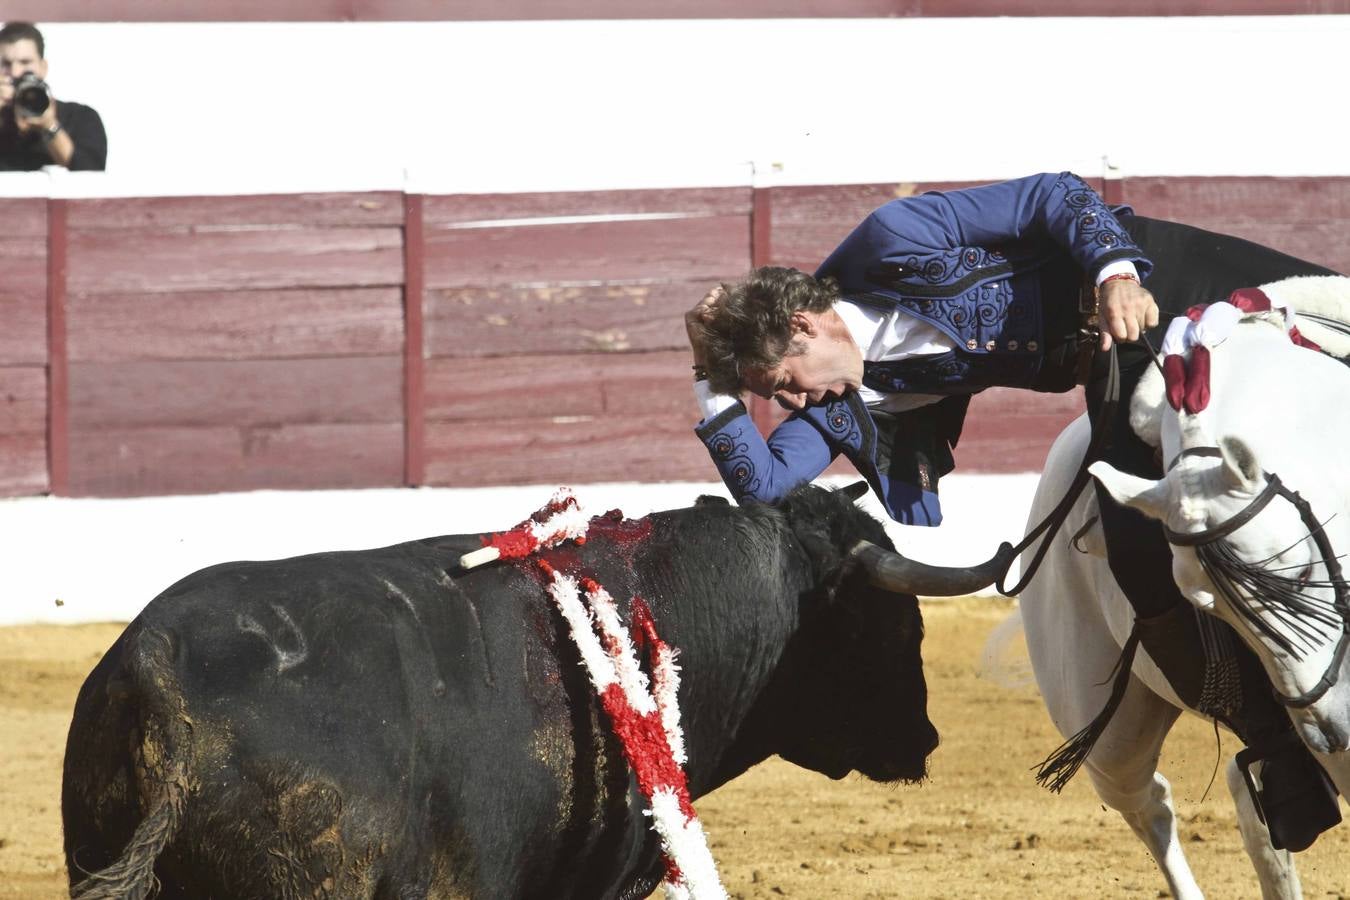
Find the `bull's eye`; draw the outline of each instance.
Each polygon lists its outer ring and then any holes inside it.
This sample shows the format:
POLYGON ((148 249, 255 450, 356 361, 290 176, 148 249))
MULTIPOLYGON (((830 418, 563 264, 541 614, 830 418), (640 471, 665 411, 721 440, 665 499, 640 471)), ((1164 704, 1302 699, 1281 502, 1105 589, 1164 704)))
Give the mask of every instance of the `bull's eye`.
POLYGON ((1313 565, 1311 562, 1300 571, 1296 579, 1300 585, 1307 585, 1311 579, 1313 569, 1313 565))

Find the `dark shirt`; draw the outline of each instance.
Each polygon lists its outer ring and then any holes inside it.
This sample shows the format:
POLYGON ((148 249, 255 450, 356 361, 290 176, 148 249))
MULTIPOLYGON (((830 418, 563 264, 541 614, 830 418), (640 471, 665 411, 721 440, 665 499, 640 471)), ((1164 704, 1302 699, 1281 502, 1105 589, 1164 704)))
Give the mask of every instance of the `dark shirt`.
MULTIPOLYGON (((75 148, 68 169, 104 171, 106 165, 107 141, 103 124, 99 115, 92 107, 69 101, 58 101, 56 117, 73 142, 75 148)), ((36 171, 46 166, 56 164, 43 141, 40 128, 21 135, 15 124, 12 106, 0 111, 0 171, 36 171)))

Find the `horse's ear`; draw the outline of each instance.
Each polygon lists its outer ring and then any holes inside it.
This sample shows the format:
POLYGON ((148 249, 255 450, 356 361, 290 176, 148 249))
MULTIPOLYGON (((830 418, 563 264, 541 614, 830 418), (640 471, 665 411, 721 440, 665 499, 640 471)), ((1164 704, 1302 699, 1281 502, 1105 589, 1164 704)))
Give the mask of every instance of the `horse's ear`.
POLYGON ((1255 492, 1261 488, 1262 470, 1252 449, 1242 439, 1235 436, 1220 437, 1218 445, 1223 461, 1223 475, 1226 487, 1239 489, 1248 492, 1255 492))
POLYGON ((867 494, 869 489, 868 483, 864 480, 860 480, 840 489, 841 492, 851 500, 855 502, 867 494))
POLYGON ((1164 519, 1170 489, 1166 479, 1154 481, 1119 471, 1106 462, 1098 461, 1089 466, 1089 470, 1117 501, 1155 519, 1164 519))

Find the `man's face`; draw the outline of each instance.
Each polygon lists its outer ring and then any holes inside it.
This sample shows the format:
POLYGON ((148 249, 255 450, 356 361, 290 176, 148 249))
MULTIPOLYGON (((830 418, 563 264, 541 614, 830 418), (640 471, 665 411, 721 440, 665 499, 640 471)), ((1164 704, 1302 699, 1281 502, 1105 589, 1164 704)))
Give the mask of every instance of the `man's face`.
POLYGON ((47 61, 39 56, 35 42, 30 39, 23 39, 12 43, 0 44, 0 107, 7 106, 12 100, 14 93, 13 83, 25 73, 32 72, 45 81, 47 74, 47 61))
POLYGON ((756 368, 747 370, 743 380, 744 387, 758 396, 775 399, 784 407, 795 410, 839 397, 861 385, 863 367, 861 353, 834 311, 823 313, 798 312, 793 317, 793 339, 788 354, 777 366, 770 369, 756 368))

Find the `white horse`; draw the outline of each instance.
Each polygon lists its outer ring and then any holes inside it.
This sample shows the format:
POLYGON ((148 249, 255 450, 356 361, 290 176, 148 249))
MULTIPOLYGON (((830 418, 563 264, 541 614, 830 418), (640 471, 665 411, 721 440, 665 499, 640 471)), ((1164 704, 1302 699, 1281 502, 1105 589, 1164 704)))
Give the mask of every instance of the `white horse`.
MULTIPOLYGON (((1345 797, 1350 795, 1350 663, 1340 651, 1344 616, 1328 574, 1330 557, 1350 552, 1350 469, 1343 460, 1350 445, 1350 366, 1290 343, 1278 312, 1245 319, 1225 342, 1212 350, 1211 401, 1199 414, 1174 413, 1163 399, 1162 379, 1155 370, 1139 385, 1131 411, 1137 430, 1175 464, 1159 482, 1136 478, 1098 462, 1090 469, 1115 498, 1163 522, 1174 545, 1173 576, 1184 595, 1199 609, 1229 623, 1258 656, 1277 692, 1309 702, 1288 708, 1297 732, 1345 797), (1283 595, 1252 596, 1249 577, 1217 585, 1199 547, 1185 545, 1197 533, 1205 545, 1222 546, 1247 573, 1264 574, 1289 588, 1283 595), (1272 491, 1259 509, 1251 505, 1267 491, 1271 474, 1306 500, 1330 544, 1320 547, 1294 503, 1272 491), (1212 542, 1207 534, 1246 510, 1255 512, 1246 524, 1212 542), (1284 603, 1289 593, 1306 605, 1294 612, 1284 603)), ((1091 490, 1083 493, 1019 603, 1036 680, 1055 726, 1067 737, 1077 733, 1101 711, 1111 690, 1111 672, 1131 631, 1134 613, 1109 570, 1099 529, 1089 525, 1098 505, 1091 490)), ((1083 765, 1101 799, 1120 813, 1156 859, 1174 898, 1202 897, 1179 843, 1169 783, 1156 769, 1163 740, 1185 707, 1141 647, 1118 709, 1083 765)), ((1273 849, 1239 766, 1230 760, 1226 773, 1244 843, 1267 899, 1302 896, 1291 854, 1273 849)), ((1084 416, 1061 433, 1050 452, 1029 519, 1037 524, 1061 498, 1082 460, 1090 430, 1084 416)), ((1350 279, 1298 279, 1269 286, 1315 307, 1310 291, 1340 288, 1342 303, 1350 302, 1350 279)), ((1344 338, 1304 323, 1326 349, 1348 353, 1344 338)))

